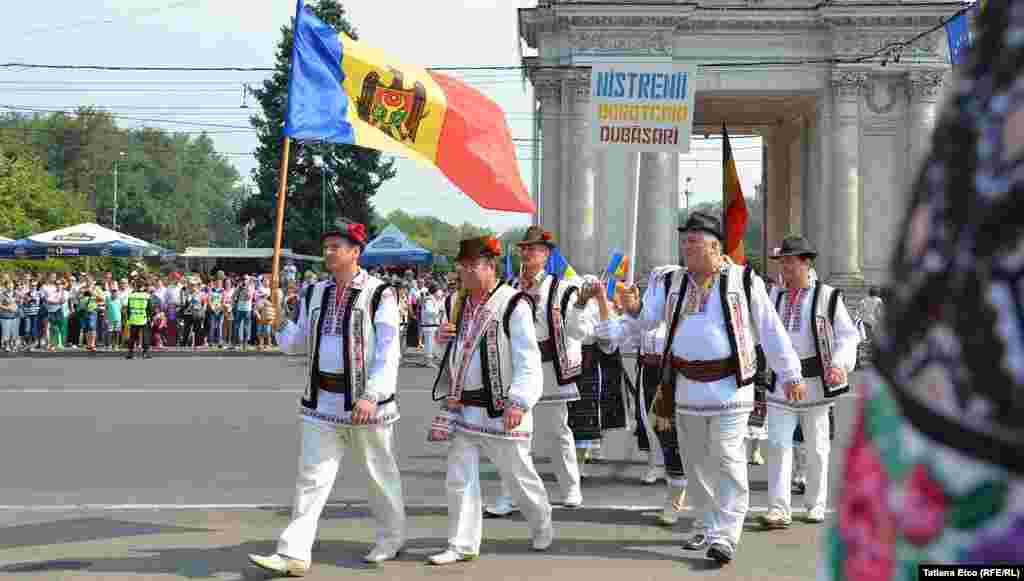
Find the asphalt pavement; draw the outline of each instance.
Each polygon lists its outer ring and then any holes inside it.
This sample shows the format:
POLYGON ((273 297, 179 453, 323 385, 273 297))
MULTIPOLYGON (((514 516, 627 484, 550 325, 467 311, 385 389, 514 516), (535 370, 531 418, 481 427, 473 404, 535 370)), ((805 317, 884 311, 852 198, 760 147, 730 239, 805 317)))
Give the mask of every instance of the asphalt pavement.
MULTIPOLYGON (((112 357, 19 357, 0 360, 0 579, 261 579, 267 577, 246 564, 247 552, 273 552, 274 540, 288 519, 298 455, 298 400, 305 362, 295 357, 204 354, 200 357, 158 355, 152 359, 128 361, 112 357)), ((519 518, 485 521, 483 556, 476 562, 435 569, 421 564, 428 553, 444 549, 447 523, 444 483, 446 446, 425 441, 428 426, 437 408, 429 395, 434 371, 406 363, 399 376, 400 419, 397 430, 397 448, 410 519, 408 549, 401 559, 373 569, 358 561, 372 543, 373 525, 366 510, 364 475, 345 461, 321 525, 311 579, 357 574, 380 578, 449 577, 548 578, 583 575, 594 579, 661 579, 685 575, 735 579, 807 579, 814 576, 822 526, 796 522, 790 530, 765 533, 752 522, 767 506, 767 478, 764 466, 751 466, 751 516, 736 561, 720 570, 701 555, 679 548, 692 518, 690 510, 672 530, 653 526, 653 514, 663 501, 664 485, 644 486, 638 481, 647 465, 629 432, 609 432, 604 448, 606 461, 586 466, 583 510, 556 509, 556 542, 547 554, 530 553, 525 523, 519 518)), ((834 446, 830 505, 834 505, 842 450, 852 418, 853 399, 843 398, 837 409, 838 436, 834 446)), ((538 444, 534 457, 554 499, 560 498, 546 449, 538 444)), ((493 498, 499 490, 497 471, 486 462, 482 468, 485 497, 493 498)))

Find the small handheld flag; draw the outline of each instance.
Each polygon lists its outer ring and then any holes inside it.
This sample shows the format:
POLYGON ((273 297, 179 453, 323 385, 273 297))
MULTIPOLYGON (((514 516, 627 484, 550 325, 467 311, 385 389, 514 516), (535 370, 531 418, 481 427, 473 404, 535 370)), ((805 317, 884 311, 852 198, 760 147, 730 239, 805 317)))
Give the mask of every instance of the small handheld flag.
POLYGON ((617 282, 621 279, 625 278, 629 269, 629 259, 622 252, 614 251, 611 256, 606 272, 608 277, 607 284, 607 295, 609 300, 613 299, 617 282))

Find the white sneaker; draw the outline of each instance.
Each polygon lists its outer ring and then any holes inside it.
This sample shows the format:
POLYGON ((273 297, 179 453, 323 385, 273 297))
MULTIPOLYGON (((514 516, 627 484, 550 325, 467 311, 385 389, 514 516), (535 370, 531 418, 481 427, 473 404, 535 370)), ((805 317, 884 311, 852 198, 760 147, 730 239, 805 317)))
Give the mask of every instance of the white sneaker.
POLYGON ((518 507, 511 498, 502 496, 497 499, 495 504, 486 506, 484 509, 485 514, 492 517, 505 517, 520 511, 518 507))
POLYGON ((554 530, 550 522, 540 532, 533 537, 532 544, 532 549, 535 551, 542 552, 548 550, 554 539, 554 530))
POLYGON ((664 466, 650 466, 641 479, 642 483, 646 485, 654 485, 658 480, 666 478, 666 474, 664 466))
POLYGON ((477 555, 473 554, 464 554, 451 549, 449 549, 441 553, 428 557, 428 563, 439 566, 452 564, 458 562, 464 562, 476 559, 477 555))
POLYGON ((387 547, 383 547, 378 545, 373 548, 370 552, 363 557, 364 562, 372 564, 377 564, 394 559, 401 554, 401 548, 391 549, 387 547))
POLYGON ((278 574, 293 577, 300 577, 305 576, 308 572, 311 565, 307 562, 277 554, 265 556, 250 554, 248 556, 250 562, 259 567, 278 574))
POLYGON ((825 518, 825 511, 824 507, 818 506, 813 508, 808 511, 805 518, 806 522, 812 523, 816 524, 824 522, 825 518))

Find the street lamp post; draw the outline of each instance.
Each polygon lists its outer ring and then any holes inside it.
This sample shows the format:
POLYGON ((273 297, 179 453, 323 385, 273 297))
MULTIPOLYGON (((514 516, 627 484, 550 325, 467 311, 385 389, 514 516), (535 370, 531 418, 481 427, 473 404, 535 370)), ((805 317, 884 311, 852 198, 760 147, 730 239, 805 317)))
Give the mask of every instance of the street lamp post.
POLYGON ((685 202, 685 207, 686 217, 689 218, 689 210, 690 198, 692 194, 691 187, 692 177, 686 177, 685 182, 684 194, 685 202))
POLYGON ((120 158, 125 156, 125 152, 122 151, 114 161, 113 174, 114 179, 113 202, 113 217, 112 222, 113 230, 117 231, 118 229, 117 223, 118 203, 118 163, 120 158))

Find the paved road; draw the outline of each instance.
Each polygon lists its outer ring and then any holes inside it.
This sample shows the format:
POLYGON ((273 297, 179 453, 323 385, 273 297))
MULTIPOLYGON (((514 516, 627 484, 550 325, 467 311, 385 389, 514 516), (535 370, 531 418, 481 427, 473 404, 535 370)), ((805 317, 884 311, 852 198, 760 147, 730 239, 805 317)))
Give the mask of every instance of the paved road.
MULTIPOLYGON (((300 360, 287 357, 203 357, 126 361, 112 358, 23 358, 0 360, 0 574, 15 573, 18 579, 118 579, 249 578, 255 573, 244 566, 245 551, 271 551, 291 500, 298 452, 297 401, 303 369, 300 360)), ((557 510, 558 541, 548 557, 528 553, 524 525, 516 520, 486 523, 485 559, 447 574, 418 566, 427 551, 443 547, 446 528, 444 487, 444 446, 425 442, 426 430, 436 408, 430 398, 431 372, 417 367, 402 367, 399 390, 403 417, 398 428, 398 449, 411 520, 409 556, 374 575, 509 575, 508 563, 514 563, 516 576, 535 578, 576 573, 612 578, 626 572, 650 579, 707 567, 703 556, 685 555, 677 546, 688 525, 684 521, 673 531, 649 526, 652 509, 662 501, 663 487, 638 484, 645 465, 627 433, 612 433, 606 446, 609 462, 586 468, 593 475, 584 482, 585 510, 557 510)), ((345 464, 323 522, 317 573, 367 572, 356 564, 373 533, 365 512, 365 486, 358 470, 345 464)), ((737 563, 714 575, 732 578, 806 578, 813 576, 818 527, 798 524, 787 532, 747 534, 737 563)), ((751 504, 756 512, 766 506, 766 469, 751 467, 751 504)), ((838 408, 840 443, 848 432, 852 402, 846 399, 838 408)), ((556 499, 558 494, 544 449, 538 449, 538 466, 556 499)), ((499 486, 495 469, 484 465, 485 494, 493 498, 499 486)), ((833 455, 833 474, 837 474, 840 453, 833 455)))

